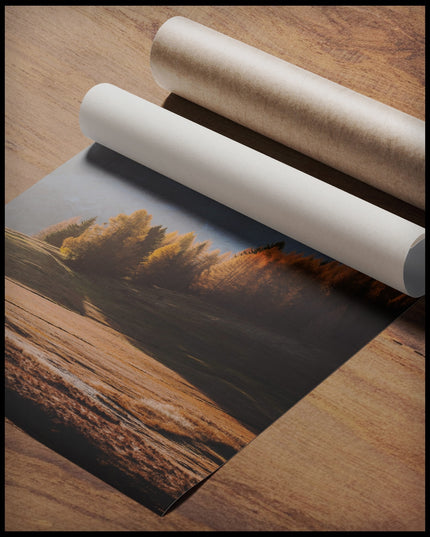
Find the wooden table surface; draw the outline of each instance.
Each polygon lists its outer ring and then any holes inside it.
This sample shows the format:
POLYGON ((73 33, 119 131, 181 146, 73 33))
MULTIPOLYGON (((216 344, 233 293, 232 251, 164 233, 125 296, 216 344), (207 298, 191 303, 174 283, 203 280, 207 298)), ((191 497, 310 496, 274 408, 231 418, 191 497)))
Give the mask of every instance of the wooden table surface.
MULTIPOLYGON (((318 530, 424 530, 424 298, 408 311, 233 458, 168 515, 161 518, 35 440, 6 419, 5 530, 156 530, 318 530)), ((153 80, 149 65, 151 42, 159 26, 171 16, 183 15, 424 120, 424 6, 9 6, 5 8, 6 142, 6 202, 11 200, 91 143, 79 130, 78 113, 82 96, 96 83, 109 82, 302 169, 422 224, 423 213, 319 164, 163 90, 153 80)))

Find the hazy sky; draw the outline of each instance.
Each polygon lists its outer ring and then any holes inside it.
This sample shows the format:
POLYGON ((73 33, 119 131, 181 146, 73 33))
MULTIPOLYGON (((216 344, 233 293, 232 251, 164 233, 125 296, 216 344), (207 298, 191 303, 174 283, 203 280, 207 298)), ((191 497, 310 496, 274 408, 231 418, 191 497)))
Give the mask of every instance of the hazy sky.
POLYGON ((211 240, 213 249, 235 252, 251 247, 260 246, 284 239, 286 243, 285 251, 315 252, 291 239, 171 180, 98 144, 94 144, 57 169, 6 206, 6 226, 30 235, 34 234, 48 226, 76 216, 85 218, 97 216, 97 222, 102 223, 120 213, 130 214, 139 209, 145 209, 153 216, 152 224, 167 227, 168 231, 195 232, 198 240, 211 240))

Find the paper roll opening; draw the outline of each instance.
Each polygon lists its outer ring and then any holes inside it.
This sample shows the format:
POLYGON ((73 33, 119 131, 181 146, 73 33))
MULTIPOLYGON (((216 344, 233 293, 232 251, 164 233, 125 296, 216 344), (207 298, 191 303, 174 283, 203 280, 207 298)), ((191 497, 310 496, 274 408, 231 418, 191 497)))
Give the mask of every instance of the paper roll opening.
POLYGON ((419 297, 425 294, 425 236, 423 235, 416 241, 415 245, 413 245, 408 254, 404 266, 404 285, 408 295, 415 297, 419 297))

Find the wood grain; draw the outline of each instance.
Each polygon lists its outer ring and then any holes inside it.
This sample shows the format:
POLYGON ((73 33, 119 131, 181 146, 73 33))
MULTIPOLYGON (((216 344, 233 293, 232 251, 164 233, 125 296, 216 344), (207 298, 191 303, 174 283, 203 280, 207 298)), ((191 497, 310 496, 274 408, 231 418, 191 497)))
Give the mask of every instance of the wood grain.
MULTIPOLYGON (((174 530, 424 530, 424 300, 420 301, 224 466, 167 516, 161 518, 29 437, 12 423, 6 422, 5 514, 7 531, 80 530, 174 530)), ((424 120, 424 6, 9 6, 5 7, 6 201, 11 200, 91 143, 79 130, 78 115, 80 101, 87 90, 96 83, 109 82, 182 114, 280 159, 298 165, 329 181, 351 189, 349 179, 185 101, 170 96, 153 81, 148 63, 152 40, 159 26, 172 15, 186 16, 424 120)), ((354 193, 422 223, 424 214, 356 183, 354 193)))

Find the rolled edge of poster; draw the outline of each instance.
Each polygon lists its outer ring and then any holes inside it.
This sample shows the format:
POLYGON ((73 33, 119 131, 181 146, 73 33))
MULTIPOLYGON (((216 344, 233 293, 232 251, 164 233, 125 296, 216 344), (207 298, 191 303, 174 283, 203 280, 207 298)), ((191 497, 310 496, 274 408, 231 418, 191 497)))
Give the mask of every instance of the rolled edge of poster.
POLYGON ((424 228, 391 213, 252 149, 110 84, 100 84, 90 89, 83 99, 80 110, 80 124, 82 132, 91 139, 143 165, 278 231, 334 259, 411 296, 417 297, 425 294, 424 247, 425 234, 424 228))
POLYGON ((166 21, 159 29, 153 41, 150 62, 154 78, 161 87, 294 149, 422 209, 425 205, 425 122, 244 43, 183 17, 177 16, 166 21))

